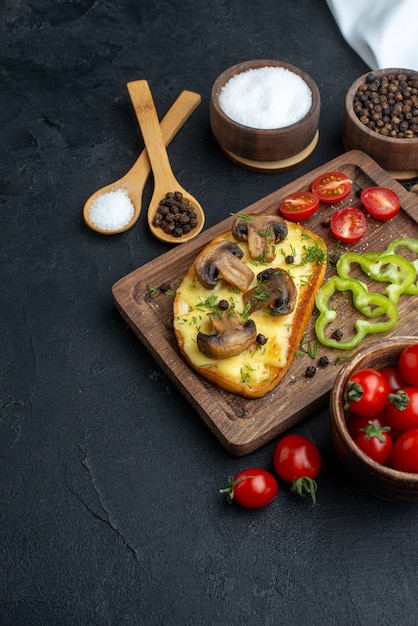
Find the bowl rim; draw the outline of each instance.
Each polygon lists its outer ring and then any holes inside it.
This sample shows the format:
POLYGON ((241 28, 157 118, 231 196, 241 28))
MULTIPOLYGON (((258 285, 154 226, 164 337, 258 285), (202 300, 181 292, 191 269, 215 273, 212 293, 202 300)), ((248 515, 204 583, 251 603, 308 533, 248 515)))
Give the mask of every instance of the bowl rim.
POLYGON ((275 136, 278 134, 286 134, 303 125, 310 117, 316 113, 321 104, 320 92, 316 83, 309 74, 300 68, 292 64, 285 61, 270 59, 253 59, 238 63, 224 70, 215 80, 212 86, 210 100, 217 113, 226 121, 237 128, 243 129, 246 132, 261 133, 267 137, 270 135, 275 136), (219 103, 219 96, 222 89, 234 76, 252 69, 261 69, 265 67, 281 67, 294 73, 300 77, 308 86, 312 95, 312 100, 311 105, 307 113, 301 118, 292 124, 278 128, 264 129, 248 126, 234 120, 224 112, 219 103), (237 68, 241 68, 235 73, 233 73, 237 68), (225 75, 232 73, 229 77, 225 75))
POLYGON ((353 109, 354 96, 357 89, 360 84, 365 81, 366 77, 372 74, 380 77, 390 73, 400 73, 402 72, 416 75, 418 79, 418 70, 402 68, 383 68, 385 69, 370 70, 359 77, 353 82, 346 93, 345 104, 345 110, 356 127, 375 140, 375 141, 388 142, 388 144, 399 145, 399 142, 417 145, 418 143, 418 137, 410 138, 405 138, 391 137, 378 133, 374 130, 370 129, 359 120, 353 109))
POLYGON ((392 346, 394 347, 414 343, 418 343, 418 336, 399 336, 388 339, 377 341, 362 348, 346 363, 342 366, 338 373, 331 391, 330 402, 330 419, 332 424, 337 431, 339 436, 343 438, 345 444, 355 456, 358 459, 370 469, 375 477, 390 479, 392 482, 402 480, 404 484, 418 484, 418 473, 404 472, 381 464, 373 460, 356 445, 348 430, 347 424, 341 404, 342 395, 348 378, 356 369, 356 365, 371 352, 376 351, 387 346, 392 346), (334 407, 340 409, 340 414, 336 414, 334 407))

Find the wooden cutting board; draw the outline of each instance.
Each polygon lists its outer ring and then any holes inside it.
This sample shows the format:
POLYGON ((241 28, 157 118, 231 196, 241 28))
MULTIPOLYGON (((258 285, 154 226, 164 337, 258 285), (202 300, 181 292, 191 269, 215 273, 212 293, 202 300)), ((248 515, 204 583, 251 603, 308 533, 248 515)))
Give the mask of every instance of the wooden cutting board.
MULTIPOLYGON (((247 399, 221 390, 207 382, 186 364, 179 352, 172 328, 172 314, 173 292, 163 293, 160 287, 168 284, 174 289, 203 247, 216 236, 230 229, 234 218, 230 217, 202 233, 197 238, 178 246, 129 274, 114 285, 112 290, 116 305, 122 316, 184 396, 227 450, 236 455, 245 455, 265 444, 306 417, 316 412, 328 402, 329 393, 343 359, 350 358, 354 353, 320 346, 315 359, 307 353, 315 346, 314 315, 306 332, 301 354, 295 358, 288 373, 274 390, 261 399, 247 399), (316 365, 320 356, 328 356, 330 363, 325 369, 318 367, 314 378, 306 378, 305 373, 307 366, 316 365)), ((328 251, 340 254, 349 251, 383 251, 392 239, 400 237, 418 238, 418 196, 407 191, 368 156, 358 151, 351 151, 327 163, 244 209, 246 213, 276 214, 280 202, 292 192, 309 189, 315 176, 334 170, 343 171, 353 182, 353 192, 343 205, 361 206, 356 190, 372 186, 389 187, 397 193, 401 201, 401 210, 394 220, 382 223, 368 217, 368 230, 364 238, 357 244, 346 246, 337 243, 322 221, 336 209, 331 205, 322 205, 315 215, 304 223, 307 228, 321 235, 327 243, 328 251)), ((393 330, 383 334, 368 335, 360 347, 387 337, 418 334, 417 314, 418 296, 402 296, 399 303, 399 321, 393 330)), ((350 305, 346 307, 344 324, 351 321, 356 312, 350 305)), ((329 267, 327 276, 334 274, 336 269, 329 267)))

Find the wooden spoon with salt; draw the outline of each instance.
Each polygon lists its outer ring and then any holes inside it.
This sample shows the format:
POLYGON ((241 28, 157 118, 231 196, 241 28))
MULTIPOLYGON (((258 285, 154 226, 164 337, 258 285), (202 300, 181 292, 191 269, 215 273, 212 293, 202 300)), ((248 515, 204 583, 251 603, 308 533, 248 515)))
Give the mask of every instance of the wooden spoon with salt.
MULTIPOLYGON (((84 205, 83 216, 86 223, 92 230, 107 235, 121 233, 132 227, 137 221, 141 211, 142 197, 144 187, 151 170, 151 166, 146 147, 131 168, 122 178, 94 192, 84 205), (134 205, 134 214, 132 218, 127 224, 120 228, 112 230, 103 229, 92 221, 90 217, 90 209, 96 199, 105 194, 119 190, 124 191, 134 205)), ((160 125, 157 121, 164 144, 168 145, 201 102, 201 95, 188 91, 183 91, 173 104, 162 120, 160 125)), ((135 110, 138 105, 135 99, 137 91, 133 87, 140 80, 129 83, 128 88, 135 110)))
POLYGON ((142 80, 128 83, 128 90, 134 103, 135 112, 142 132, 144 142, 147 149, 154 177, 154 190, 148 211, 148 221, 150 229, 156 238, 169 243, 175 244, 184 243, 199 234, 203 227, 205 220, 205 216, 202 208, 195 198, 180 185, 173 174, 165 147, 152 95, 147 80, 142 80), (153 220, 160 202, 168 192, 178 192, 193 205, 197 218, 197 226, 188 232, 178 237, 165 232, 162 228, 153 224, 153 220))

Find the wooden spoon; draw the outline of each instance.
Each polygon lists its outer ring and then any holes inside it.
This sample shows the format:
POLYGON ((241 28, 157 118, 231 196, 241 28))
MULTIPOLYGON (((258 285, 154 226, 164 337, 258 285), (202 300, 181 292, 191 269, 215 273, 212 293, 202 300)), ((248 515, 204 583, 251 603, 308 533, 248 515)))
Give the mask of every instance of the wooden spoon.
MULTIPOLYGON (((126 231, 134 225, 140 215, 143 190, 151 169, 151 165, 145 148, 129 171, 120 179, 94 192, 84 205, 83 214, 85 222, 92 230, 107 235, 120 233, 126 231), (134 206, 134 214, 130 222, 121 228, 113 230, 104 230, 92 222, 89 215, 91 206, 96 199, 103 194, 123 189, 127 193, 134 206)), ((173 104, 161 122, 160 133, 167 146, 190 116, 201 102, 201 95, 188 91, 183 91, 173 104)), ((135 108, 137 104, 135 101, 136 89, 128 90, 135 108)), ((134 81, 129 85, 136 85, 134 81)))
POLYGON ((202 208, 195 198, 180 185, 173 174, 165 147, 152 95, 147 80, 142 80, 128 83, 128 90, 131 96, 147 150, 154 176, 154 190, 148 211, 148 221, 150 229, 154 236, 163 241, 177 244, 186 242, 196 236, 203 228, 205 216, 202 208), (153 219, 160 202, 165 196, 167 192, 176 192, 177 190, 194 205, 198 223, 196 227, 180 237, 176 237, 171 234, 167 234, 162 228, 153 225, 153 219))

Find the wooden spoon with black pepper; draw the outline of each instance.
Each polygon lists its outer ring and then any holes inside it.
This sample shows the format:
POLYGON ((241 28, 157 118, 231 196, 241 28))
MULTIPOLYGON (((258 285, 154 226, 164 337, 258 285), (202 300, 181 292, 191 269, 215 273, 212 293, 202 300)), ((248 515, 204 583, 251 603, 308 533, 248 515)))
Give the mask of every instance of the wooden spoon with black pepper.
POLYGON ((148 210, 148 221, 151 231, 157 239, 170 243, 177 244, 187 242, 201 232, 205 221, 205 216, 202 208, 195 198, 180 185, 176 179, 171 168, 161 131, 155 106, 147 80, 133 81, 127 85, 144 140, 154 177, 154 190, 148 210), (177 218, 173 221, 171 217, 168 225, 164 228, 156 224, 155 218, 161 201, 168 195, 169 205, 174 203, 177 209, 175 213, 183 215, 181 219, 177 218), (190 211, 190 205, 193 205, 193 212, 190 211))

